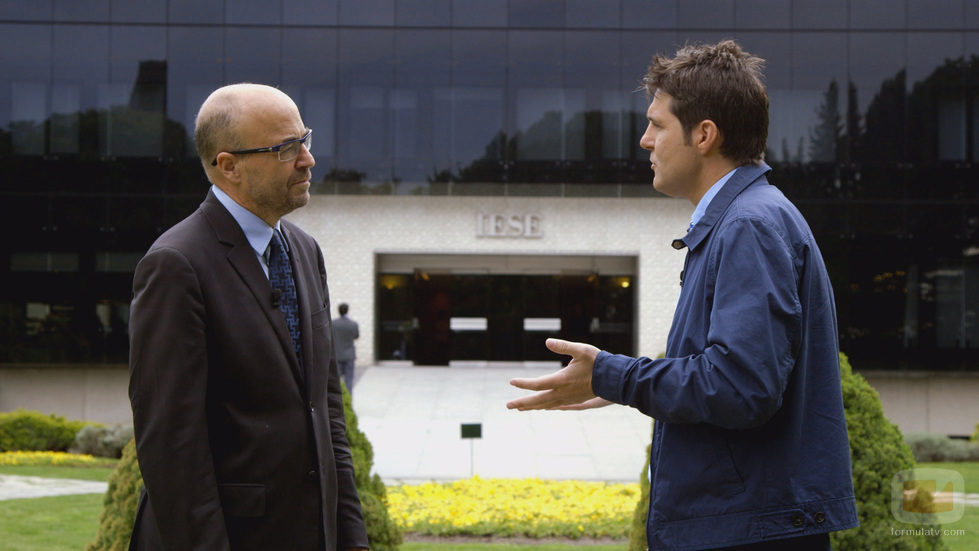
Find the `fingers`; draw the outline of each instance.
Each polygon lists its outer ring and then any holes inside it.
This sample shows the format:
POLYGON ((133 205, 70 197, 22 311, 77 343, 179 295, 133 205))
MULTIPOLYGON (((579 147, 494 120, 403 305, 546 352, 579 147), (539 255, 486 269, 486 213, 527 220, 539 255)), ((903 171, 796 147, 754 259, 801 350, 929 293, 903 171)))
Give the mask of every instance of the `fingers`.
POLYGON ((614 402, 609 401, 600 397, 596 397, 577 404, 564 406, 559 406, 551 409, 570 411, 577 411, 600 408, 613 404, 614 402))
POLYGON ((552 389, 557 385, 557 372, 555 373, 535 378, 515 378, 510 380, 510 385, 526 390, 538 391, 552 389))

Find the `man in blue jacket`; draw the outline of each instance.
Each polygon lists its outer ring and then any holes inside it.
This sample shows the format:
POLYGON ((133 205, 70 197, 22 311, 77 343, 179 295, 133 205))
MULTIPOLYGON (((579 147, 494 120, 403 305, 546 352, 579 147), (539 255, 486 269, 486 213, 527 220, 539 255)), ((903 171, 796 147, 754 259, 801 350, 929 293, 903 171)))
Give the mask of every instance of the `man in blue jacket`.
POLYGON ((716 45, 685 46, 672 58, 655 57, 644 82, 653 99, 647 113, 649 125, 639 144, 649 152, 655 190, 689 200, 696 206, 687 235, 672 242, 673 249, 687 250, 679 297, 664 359, 636 358, 611 354, 587 344, 548 339, 550 350, 573 357, 567 367, 538 379, 513 379, 513 386, 539 392, 508 403, 512 409, 582 409, 616 403, 629 405, 656 419, 650 459, 651 498, 646 535, 651 549, 690 550, 710 549, 820 551, 830 550, 829 533, 858 526, 840 381, 836 316, 831 285, 818 247, 802 214, 765 178, 770 168, 762 162, 767 138, 768 96, 760 77, 763 60, 747 53, 731 40, 716 45))

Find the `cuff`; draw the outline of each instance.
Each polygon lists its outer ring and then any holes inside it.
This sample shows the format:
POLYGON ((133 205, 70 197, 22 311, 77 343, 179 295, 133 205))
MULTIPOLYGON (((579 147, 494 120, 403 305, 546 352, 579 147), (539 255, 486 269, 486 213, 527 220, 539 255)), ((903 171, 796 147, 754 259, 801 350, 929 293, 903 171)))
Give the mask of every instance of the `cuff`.
POLYGON ((622 379, 631 358, 624 356, 611 354, 605 351, 600 351, 594 363, 592 377, 592 391, 595 395, 610 401, 621 404, 625 403, 623 399, 623 388, 622 379))

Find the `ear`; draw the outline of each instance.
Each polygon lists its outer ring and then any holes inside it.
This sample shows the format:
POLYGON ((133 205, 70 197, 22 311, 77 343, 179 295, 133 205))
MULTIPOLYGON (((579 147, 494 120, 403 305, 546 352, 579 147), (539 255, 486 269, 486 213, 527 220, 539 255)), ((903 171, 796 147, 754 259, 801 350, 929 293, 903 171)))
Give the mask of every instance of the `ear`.
POLYGON ((240 159, 234 155, 226 152, 220 152, 216 158, 217 163, 215 170, 219 171, 226 180, 233 182, 241 181, 240 159))
POLYGON ((723 139, 717 126, 711 119, 705 119, 696 126, 693 133, 693 144, 697 147, 701 154, 706 155, 716 150, 719 150, 723 139))

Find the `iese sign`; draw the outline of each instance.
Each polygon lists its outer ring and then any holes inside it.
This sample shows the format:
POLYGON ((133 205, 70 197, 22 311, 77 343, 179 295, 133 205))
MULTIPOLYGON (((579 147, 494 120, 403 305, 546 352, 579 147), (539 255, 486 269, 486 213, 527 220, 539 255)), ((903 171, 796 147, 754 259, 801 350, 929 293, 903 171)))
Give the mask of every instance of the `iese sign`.
POLYGON ((477 219, 476 237, 481 238, 485 237, 496 238, 539 238, 543 236, 541 216, 536 214, 493 214, 477 213, 477 219))

